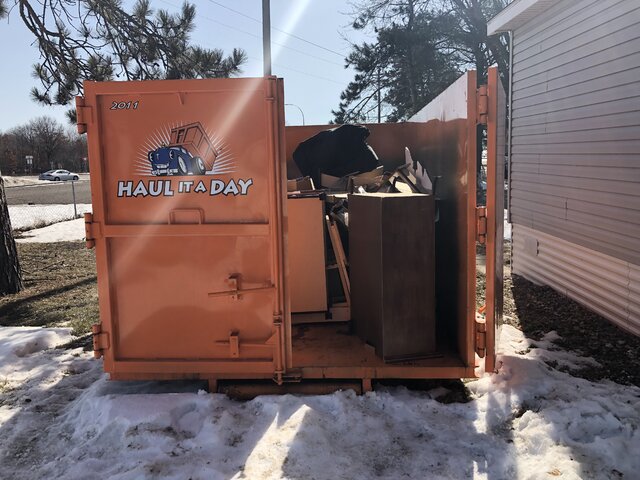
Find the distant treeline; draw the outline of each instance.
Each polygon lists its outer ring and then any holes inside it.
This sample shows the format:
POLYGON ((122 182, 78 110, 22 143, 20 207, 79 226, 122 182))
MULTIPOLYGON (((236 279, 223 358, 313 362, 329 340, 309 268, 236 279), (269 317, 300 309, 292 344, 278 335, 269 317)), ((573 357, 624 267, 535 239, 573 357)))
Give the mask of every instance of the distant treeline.
POLYGON ((83 172, 88 170, 86 136, 79 135, 74 130, 47 116, 43 116, 32 120, 25 124, 16 127, 6 132, 0 132, 0 169, 3 175, 14 175, 35 174, 56 168, 62 168, 78 172, 83 172), (30 165, 28 162, 28 157, 32 157, 30 165))

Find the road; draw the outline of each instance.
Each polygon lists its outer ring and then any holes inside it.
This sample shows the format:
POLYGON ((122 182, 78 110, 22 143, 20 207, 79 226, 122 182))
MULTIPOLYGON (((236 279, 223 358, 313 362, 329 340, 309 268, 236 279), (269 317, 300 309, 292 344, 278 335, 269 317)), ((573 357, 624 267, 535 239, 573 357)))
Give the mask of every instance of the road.
MULTIPOLYGON (((62 181, 60 182, 52 182, 44 184, 6 187, 5 192, 8 205, 37 204, 73 204, 72 182, 68 181, 62 181)), ((89 177, 86 175, 82 175, 80 180, 75 182, 75 186, 76 203, 81 204, 91 204, 91 195, 89 177)))

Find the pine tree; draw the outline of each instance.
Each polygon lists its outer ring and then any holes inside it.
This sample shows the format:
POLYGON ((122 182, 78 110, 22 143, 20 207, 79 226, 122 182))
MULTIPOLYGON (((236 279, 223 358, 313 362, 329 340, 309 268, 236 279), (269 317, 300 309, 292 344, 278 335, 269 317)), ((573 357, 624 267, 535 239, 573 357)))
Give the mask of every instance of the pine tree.
POLYGON ((376 35, 376 42, 355 45, 345 62, 356 70, 355 78, 342 93, 338 109, 333 111, 335 123, 370 121, 378 117, 377 112, 382 110, 386 115, 378 115, 390 122, 409 118, 442 91, 466 69, 476 68, 482 81, 489 66, 497 61, 502 72, 506 72, 508 58, 505 38, 488 38, 486 34, 486 21, 505 6, 505 0, 362 0, 356 7, 352 26, 356 29, 367 29, 376 35))
MULTIPOLYGON (((31 90, 32 99, 44 105, 68 105, 77 95, 81 95, 83 80, 133 80, 226 77, 239 73, 240 67, 246 60, 245 51, 236 48, 228 57, 220 49, 207 49, 191 44, 190 36, 195 26, 196 7, 185 1, 177 14, 152 9, 149 0, 137 0, 130 11, 125 10, 122 0, 0 0, 0 19, 14 12, 33 35, 40 54, 39 61, 33 66, 33 74, 41 85, 31 90)), ((20 268, 10 224, 2 180, 0 179, 0 294, 12 293, 21 289, 20 268)), ((75 110, 68 111, 70 121, 75 121, 75 110)))

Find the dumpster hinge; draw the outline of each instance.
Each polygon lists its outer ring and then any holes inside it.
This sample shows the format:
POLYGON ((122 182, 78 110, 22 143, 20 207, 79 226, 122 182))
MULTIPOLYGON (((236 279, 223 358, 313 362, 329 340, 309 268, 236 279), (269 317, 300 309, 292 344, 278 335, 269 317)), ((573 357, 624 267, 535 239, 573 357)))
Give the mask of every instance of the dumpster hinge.
POLYGON ((477 123, 485 125, 487 124, 488 114, 488 108, 487 85, 481 85, 477 90, 477 123))
POLYGON ((77 95, 76 100, 76 116, 77 130, 79 134, 87 133, 87 125, 91 120, 91 107, 85 105, 85 98, 77 95))
POLYGON ((99 358, 103 356, 105 350, 109 350, 110 346, 109 334, 106 332, 102 332, 102 324, 92 324, 93 343, 94 357, 99 358))
POLYGON ((85 230, 86 248, 90 249, 95 247, 95 241, 96 237, 100 235, 99 227, 99 223, 93 221, 93 213, 84 213, 85 226, 85 230))
POLYGON ((476 318, 475 325, 475 343, 476 347, 475 350, 480 358, 484 358, 486 353, 486 323, 484 319, 480 319, 476 318))
POLYGON ((486 240, 487 230, 487 210, 485 206, 476 207, 476 241, 481 244, 485 244, 486 240))

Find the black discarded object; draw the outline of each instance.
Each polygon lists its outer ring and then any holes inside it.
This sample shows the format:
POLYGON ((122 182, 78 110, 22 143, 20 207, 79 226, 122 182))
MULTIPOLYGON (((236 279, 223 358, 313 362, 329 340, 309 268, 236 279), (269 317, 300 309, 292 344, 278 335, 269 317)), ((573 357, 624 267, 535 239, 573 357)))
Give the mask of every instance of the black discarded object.
POLYGON ((311 177, 316 185, 322 184, 320 177, 322 173, 336 177, 341 177, 356 172, 367 172, 376 168, 379 164, 378 157, 370 146, 365 142, 370 133, 367 127, 347 124, 333 129, 323 131, 300 143, 293 153, 293 159, 303 175, 311 177))

